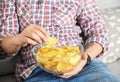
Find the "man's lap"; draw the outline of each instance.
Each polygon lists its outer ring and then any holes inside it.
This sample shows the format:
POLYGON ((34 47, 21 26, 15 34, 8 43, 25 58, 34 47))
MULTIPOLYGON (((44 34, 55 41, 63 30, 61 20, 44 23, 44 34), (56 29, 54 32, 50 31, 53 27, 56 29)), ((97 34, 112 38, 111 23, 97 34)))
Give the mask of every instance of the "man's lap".
POLYGON ((74 76, 70 78, 66 79, 54 76, 53 75, 46 72, 45 72, 38 67, 33 71, 33 73, 23 82, 120 82, 120 81, 117 80, 117 79, 110 71, 106 66, 106 65, 98 60, 95 60, 93 61, 80 72, 74 76))

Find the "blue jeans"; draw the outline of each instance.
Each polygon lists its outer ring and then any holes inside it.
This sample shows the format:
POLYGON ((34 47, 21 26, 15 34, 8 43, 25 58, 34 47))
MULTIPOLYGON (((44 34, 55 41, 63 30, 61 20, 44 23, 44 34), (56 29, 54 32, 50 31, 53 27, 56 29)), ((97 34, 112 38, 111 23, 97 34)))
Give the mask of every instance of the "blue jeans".
POLYGON ((25 78, 24 82, 120 82, 120 80, 117 79, 106 66, 105 64, 100 61, 96 59, 97 60, 94 60, 80 72, 74 76, 70 78, 67 78, 67 79, 54 76, 53 75, 53 74, 48 73, 44 71, 38 67, 34 70, 32 74, 26 79, 25 78))

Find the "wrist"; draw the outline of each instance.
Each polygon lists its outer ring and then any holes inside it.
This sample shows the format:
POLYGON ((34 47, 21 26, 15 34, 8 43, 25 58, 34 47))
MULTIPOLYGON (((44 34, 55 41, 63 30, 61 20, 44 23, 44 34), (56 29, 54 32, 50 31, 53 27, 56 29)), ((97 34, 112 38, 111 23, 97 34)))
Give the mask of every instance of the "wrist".
POLYGON ((95 42, 90 42, 92 43, 87 44, 85 49, 85 53, 89 54, 91 58, 92 59, 96 58, 102 51, 103 49, 101 45, 99 43, 95 42))
POLYGON ((19 44, 19 40, 17 36, 18 35, 13 35, 15 36, 8 36, 4 37, 1 43, 1 46, 4 51, 5 52, 11 54, 15 53, 21 48, 19 44))

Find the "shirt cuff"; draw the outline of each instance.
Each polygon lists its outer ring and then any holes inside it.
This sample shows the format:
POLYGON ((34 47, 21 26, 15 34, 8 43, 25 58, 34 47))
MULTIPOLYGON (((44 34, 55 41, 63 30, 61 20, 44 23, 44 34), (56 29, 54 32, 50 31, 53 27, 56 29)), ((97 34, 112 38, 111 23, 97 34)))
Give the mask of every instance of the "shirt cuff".
POLYGON ((92 36, 90 37, 86 40, 86 41, 85 45, 89 44, 91 42, 95 42, 100 44, 101 46, 102 44, 103 50, 100 54, 101 55, 107 51, 108 50, 108 46, 109 42, 108 44, 108 39, 103 36, 92 36))

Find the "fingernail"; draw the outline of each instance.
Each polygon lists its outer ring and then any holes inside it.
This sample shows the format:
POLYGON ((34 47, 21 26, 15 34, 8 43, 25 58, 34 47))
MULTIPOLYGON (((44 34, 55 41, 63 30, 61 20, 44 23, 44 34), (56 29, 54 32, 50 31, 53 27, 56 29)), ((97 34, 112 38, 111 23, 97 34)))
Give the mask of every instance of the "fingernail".
POLYGON ((38 42, 34 42, 34 45, 38 44, 36 43, 38 42))

